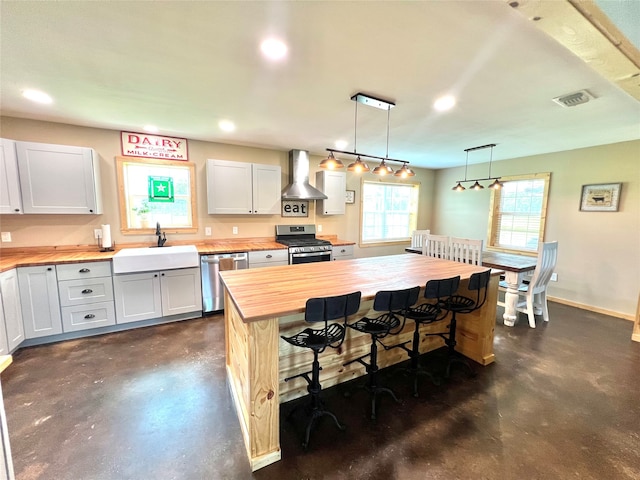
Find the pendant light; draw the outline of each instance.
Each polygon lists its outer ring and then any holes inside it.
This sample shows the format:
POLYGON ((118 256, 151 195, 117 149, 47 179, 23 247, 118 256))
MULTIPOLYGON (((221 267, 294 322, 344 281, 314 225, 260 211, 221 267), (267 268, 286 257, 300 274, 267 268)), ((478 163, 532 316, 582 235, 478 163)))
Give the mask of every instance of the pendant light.
POLYGON ((367 158, 379 160, 382 162, 370 172, 379 175, 392 175, 400 177, 408 177, 415 176, 415 172, 408 167, 409 161, 388 158, 389 141, 390 109, 395 107, 395 103, 384 100, 362 93, 358 93, 349 98, 356 103, 355 113, 354 138, 354 148, 353 152, 327 148, 329 155, 319 164, 319 168, 330 169, 343 168, 344 166, 341 161, 334 156, 334 152, 343 155, 353 155, 357 159, 347 167, 347 171, 358 173, 363 172, 369 172, 370 168, 361 158, 367 158), (357 103, 362 103, 366 105, 388 111, 387 124, 387 130, 386 153, 384 157, 357 152, 357 103), (402 167, 395 172, 387 163, 390 162, 401 163, 402 167))
POLYGON ((343 163, 333 155, 333 151, 330 151, 328 157, 321 161, 319 165, 320 168, 331 170, 342 168, 344 168, 343 163))
POLYGON ((492 155, 493 149, 497 144, 488 144, 463 150, 466 152, 465 175, 464 180, 459 180, 452 190, 457 191, 464 191, 465 187, 461 184, 464 182, 474 182, 474 184, 469 188, 473 190, 481 190, 485 188, 482 184, 479 183, 480 180, 495 180, 487 187, 493 189, 498 189, 502 188, 503 184, 498 177, 491 177, 492 155), (487 178, 471 179, 467 179, 467 172, 469 151, 480 150, 480 149, 490 148, 489 175, 487 178))
POLYGON ((372 173, 378 175, 383 176, 395 174, 392 168, 385 163, 385 159, 382 159, 381 163, 376 167, 374 169, 372 173))
MULTIPOLYGON (((370 170, 369 166, 364 162, 361 159, 360 155, 358 155, 355 161, 347 167, 347 171, 358 173, 369 172, 370 170)), ((357 111, 359 102, 355 102, 355 108, 354 131, 354 155, 357 150, 357 111)))
POLYGON ((402 167, 395 172, 393 176, 404 178, 415 176, 415 172, 411 169, 407 167, 406 163, 403 163, 402 167))

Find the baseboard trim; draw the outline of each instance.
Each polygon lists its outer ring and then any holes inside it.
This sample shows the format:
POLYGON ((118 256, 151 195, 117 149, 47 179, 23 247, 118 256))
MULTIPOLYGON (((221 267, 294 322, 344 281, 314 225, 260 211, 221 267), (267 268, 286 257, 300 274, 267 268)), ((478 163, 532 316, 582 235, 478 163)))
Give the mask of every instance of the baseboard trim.
POLYGON ((547 296, 548 301, 551 301, 589 311, 627 320, 634 321, 635 319, 634 315, 610 310, 597 307, 556 297, 547 296))

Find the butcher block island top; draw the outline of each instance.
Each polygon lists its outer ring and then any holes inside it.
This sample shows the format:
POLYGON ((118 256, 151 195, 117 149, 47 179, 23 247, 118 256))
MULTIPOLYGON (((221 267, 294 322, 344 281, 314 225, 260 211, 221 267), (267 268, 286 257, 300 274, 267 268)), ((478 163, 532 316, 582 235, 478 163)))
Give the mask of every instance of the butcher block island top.
MULTIPOLYGON (((461 276, 459 294, 475 297, 467 288, 469 278, 473 273, 485 271, 487 267, 469 265, 410 253, 406 254, 329 262, 323 262, 220 272, 225 291, 225 336, 227 376, 252 469, 256 470, 279 460, 281 456, 279 440, 279 404, 307 394, 307 384, 301 377, 284 383, 285 378, 310 370, 312 356, 306 349, 296 348, 283 341, 279 335, 289 336, 305 329, 304 312, 307 299, 337 295, 358 291, 362 294, 361 309, 349 319, 349 323, 372 313, 373 299, 377 291, 421 287, 420 303, 424 303, 424 287, 428 280, 461 276)), ((494 362, 493 343, 499 275, 496 271, 491 277, 485 305, 472 313, 458 315, 457 350, 482 366, 494 362)), ((365 369, 357 362, 344 366, 347 362, 369 352, 370 337, 347 328, 347 336, 340 350, 328 349, 320 355, 322 387, 327 388, 365 374, 365 369)), ((427 336, 423 333, 442 332, 448 324, 450 316, 439 322, 421 326, 420 352, 424 353, 444 346, 439 336, 427 336)), ((405 350, 396 349, 378 349, 378 364, 381 369, 409 359, 405 350)), ((386 343, 397 344, 413 339, 413 321, 407 321, 403 329, 386 343)))
POLYGON ((428 280, 446 278, 460 275, 463 280, 469 278, 472 273, 486 271, 486 267, 468 265, 415 254, 389 255, 336 262, 321 262, 256 269, 228 271, 220 272, 220 276, 243 320, 247 322, 304 312, 306 300, 310 298, 338 295, 361 290, 362 300, 373 299, 377 291, 399 289, 425 285, 428 280))

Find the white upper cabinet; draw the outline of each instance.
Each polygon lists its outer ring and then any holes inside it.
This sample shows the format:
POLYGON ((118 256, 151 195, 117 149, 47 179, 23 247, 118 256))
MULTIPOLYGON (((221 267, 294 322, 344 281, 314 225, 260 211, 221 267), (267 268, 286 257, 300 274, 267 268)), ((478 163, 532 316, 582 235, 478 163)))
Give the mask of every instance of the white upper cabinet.
POLYGON ((20 194, 20 190, 17 159, 15 147, 15 141, 6 139, 0 139, 0 214, 22 214, 22 202, 20 194))
POLYGON ((281 183, 281 166, 255 164, 223 160, 207 159, 207 188, 208 214, 280 214, 281 183))
POLYGON ((326 215, 332 215, 345 214, 346 173, 329 170, 316 171, 316 187, 320 190, 329 198, 317 201, 317 207, 318 213, 326 215))
POLYGON ((102 214, 102 209, 99 168, 99 158, 92 148, 25 142, 16 142, 16 150, 24 213, 47 214, 102 214))

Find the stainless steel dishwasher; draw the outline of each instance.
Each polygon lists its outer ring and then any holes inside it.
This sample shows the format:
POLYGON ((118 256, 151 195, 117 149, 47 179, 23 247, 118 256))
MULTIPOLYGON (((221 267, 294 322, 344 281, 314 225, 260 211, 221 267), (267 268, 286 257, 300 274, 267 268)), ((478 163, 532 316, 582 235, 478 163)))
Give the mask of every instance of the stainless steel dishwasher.
POLYGON ((241 253, 220 254, 212 255, 201 255, 201 262, 202 296, 203 306, 203 313, 205 314, 223 310, 224 306, 224 294, 222 284, 219 275, 221 268, 221 259, 231 259, 233 262, 223 262, 223 265, 228 265, 227 269, 231 270, 248 268, 248 255, 245 251, 241 253))

